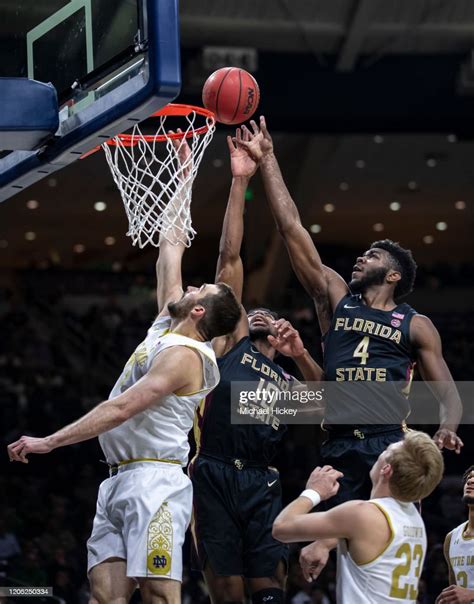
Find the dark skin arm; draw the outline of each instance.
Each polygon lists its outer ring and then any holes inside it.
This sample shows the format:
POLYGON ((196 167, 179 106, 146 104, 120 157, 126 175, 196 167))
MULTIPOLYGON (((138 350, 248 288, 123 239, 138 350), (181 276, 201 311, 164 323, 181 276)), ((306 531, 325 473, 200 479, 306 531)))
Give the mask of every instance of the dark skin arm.
POLYGON ((421 376, 427 383, 440 404, 440 426, 433 438, 440 449, 446 448, 460 453, 463 443, 456 433, 457 429, 462 417, 462 403, 451 374, 442 354, 442 348, 440 336, 434 325, 426 316, 416 315, 412 320, 410 326, 410 338, 416 351, 417 363, 421 376))
MULTIPOLYGON (((239 302, 242 300, 243 282, 244 276, 241 255, 241 248, 244 230, 245 193, 249 182, 257 168, 256 162, 242 149, 233 143, 231 137, 227 137, 231 163, 231 169, 233 178, 222 229, 219 250, 219 255, 216 270, 216 283, 223 282, 231 286, 239 302)), ((217 356, 222 356, 238 341, 249 333, 247 314, 243 308, 241 318, 234 332, 230 335, 214 339, 212 344, 217 356)), ((239 127, 236 131, 236 140, 241 141, 242 133, 239 127)))
POLYGON ((267 129, 263 115, 260 119, 260 129, 255 122, 251 121, 253 133, 249 133, 249 141, 244 140, 239 143, 259 164, 267 198, 278 229, 286 245, 292 266, 300 282, 313 299, 315 304, 322 334, 328 330, 334 309, 342 298, 348 291, 348 286, 339 274, 324 265, 309 233, 302 225, 298 210, 286 186, 276 157, 273 151, 273 142, 267 129))

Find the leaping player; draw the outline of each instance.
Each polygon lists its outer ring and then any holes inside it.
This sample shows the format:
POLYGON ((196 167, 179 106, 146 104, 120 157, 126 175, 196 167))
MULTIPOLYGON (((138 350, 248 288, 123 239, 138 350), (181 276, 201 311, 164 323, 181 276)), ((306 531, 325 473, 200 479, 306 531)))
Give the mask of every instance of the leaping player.
MULTIPOLYGON (((334 466, 344 474, 338 495, 327 502, 331 506, 353 499, 366 499, 370 491, 369 470, 380 454, 388 445, 403 438, 405 421, 410 409, 405 393, 415 361, 424 380, 428 382, 440 404, 440 426, 433 438, 439 447, 459 452, 463 444, 456 432, 462 415, 462 405, 450 372, 443 357, 439 333, 428 317, 418 314, 408 305, 397 301, 412 290, 417 267, 410 251, 387 239, 375 242, 356 260, 349 285, 335 271, 324 265, 307 230, 303 227, 297 208, 284 182, 273 148, 273 143, 264 119, 260 117, 260 128, 252 121, 252 133, 239 143, 259 165, 269 204, 279 231, 287 247, 291 262, 299 280, 315 303, 324 344, 324 380, 341 383, 356 382, 369 390, 370 382, 385 382, 388 388, 376 390, 382 398, 374 411, 361 396, 362 388, 344 388, 344 398, 335 401, 330 398, 326 401, 325 429, 329 437, 320 450, 325 463, 334 466), (361 416, 367 411, 367 420, 362 423, 347 421, 341 426, 338 418, 361 416), (388 422, 382 418, 387 415, 392 419, 388 422)), ((336 544, 327 542, 306 547, 302 552, 302 566, 307 579, 317 576, 327 560, 329 548, 336 544)))
POLYGON ((474 466, 470 466, 463 476, 463 503, 468 504, 469 514, 468 521, 463 523, 447 534, 444 545, 444 552, 449 572, 449 587, 443 590, 436 600, 436 604, 470 604, 474 599, 474 471, 474 466))
MULTIPOLYGON (((278 470, 269 466, 286 428, 271 413, 264 415, 265 421, 243 424, 231 422, 231 405, 237 403, 231 396, 231 383, 245 382, 255 389, 290 389, 295 382, 275 361, 276 352, 292 357, 307 381, 320 380, 322 371, 305 349, 297 331, 289 323, 267 308, 256 308, 247 313, 243 310, 242 317, 233 333, 213 341, 221 377, 218 387, 207 398, 199 409, 195 430, 198 454, 189 469, 194 489, 194 512, 192 528, 195 552, 195 568, 203 571, 213 604, 242 604, 248 588, 253 604, 283 604, 286 578, 287 547, 274 539, 271 534, 273 521, 281 509, 281 488, 278 470)), ((240 253, 244 228, 245 192, 250 179, 257 169, 257 164, 244 150, 233 144, 229 136, 228 140, 233 178, 222 231, 216 279, 230 285, 240 302, 243 288, 243 268, 240 253)), ((242 134, 238 128, 237 139, 242 134)))
MULTIPOLYGON (((241 315, 240 306, 230 286, 220 283, 182 289, 181 262, 185 247, 177 232, 174 243, 162 238, 156 269, 158 314, 145 339, 134 351, 108 398, 74 423, 44 438, 24 436, 8 446, 9 460, 28 463, 28 454, 47 453, 57 448, 100 436, 99 440, 111 470, 111 476, 100 485, 92 534, 88 542, 88 570, 92 593, 91 604, 122 604, 128 602, 138 582, 145 604, 177 604, 181 601, 182 547, 192 508, 192 484, 182 469, 188 462, 188 433, 192 427, 195 410, 199 403, 219 382, 219 373, 210 340, 233 331, 241 315)), ((183 167, 190 151, 184 141, 178 151, 183 167)))

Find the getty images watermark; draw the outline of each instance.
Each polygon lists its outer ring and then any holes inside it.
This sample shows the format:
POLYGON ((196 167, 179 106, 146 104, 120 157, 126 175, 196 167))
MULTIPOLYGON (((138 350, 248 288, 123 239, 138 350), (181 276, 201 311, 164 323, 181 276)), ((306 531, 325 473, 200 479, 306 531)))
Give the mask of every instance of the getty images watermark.
POLYGON ((405 420, 412 424, 438 424, 440 420, 440 401, 447 401, 455 399, 458 392, 464 407, 462 424, 474 424, 474 382, 414 382, 410 384, 402 382, 351 381, 337 382, 283 382, 277 383, 263 379, 253 382, 231 382, 231 423, 242 424, 264 423, 276 429, 281 423, 290 424, 320 424, 322 420, 329 424, 373 424, 377 425, 398 424, 405 420))

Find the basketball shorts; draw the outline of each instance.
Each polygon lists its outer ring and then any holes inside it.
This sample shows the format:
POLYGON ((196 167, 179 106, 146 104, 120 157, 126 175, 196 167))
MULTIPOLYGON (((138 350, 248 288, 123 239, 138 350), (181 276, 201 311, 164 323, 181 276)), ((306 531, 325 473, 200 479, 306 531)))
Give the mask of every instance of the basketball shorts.
POLYGON ((135 462, 119 468, 118 473, 102 482, 99 489, 96 513, 91 536, 87 543, 88 555, 88 571, 101 562, 112 557, 125 559, 127 563, 127 576, 132 577, 164 578, 182 581, 182 549, 186 530, 190 522, 192 509, 192 483, 179 465, 159 462, 135 462))
POLYGON ((193 517, 191 529, 193 539, 192 554, 192 565, 194 570, 204 570, 207 561, 215 574, 221 576, 231 576, 240 575, 248 578, 269 577, 274 576, 280 559, 287 565, 288 547, 272 537, 272 525, 281 508, 281 486, 278 470, 264 467, 244 467, 240 469, 230 463, 200 456, 190 465, 190 474, 193 484, 193 517))
POLYGON ((365 500, 369 499, 372 487, 370 476, 370 470, 382 452, 391 444, 399 441, 404 438, 405 433, 400 426, 395 425, 390 427, 372 427, 343 431, 329 432, 329 438, 322 446, 320 452, 322 459, 320 463, 330 465, 344 474, 340 481, 340 489, 335 496, 324 502, 325 509, 330 509, 344 502, 357 499, 365 500))

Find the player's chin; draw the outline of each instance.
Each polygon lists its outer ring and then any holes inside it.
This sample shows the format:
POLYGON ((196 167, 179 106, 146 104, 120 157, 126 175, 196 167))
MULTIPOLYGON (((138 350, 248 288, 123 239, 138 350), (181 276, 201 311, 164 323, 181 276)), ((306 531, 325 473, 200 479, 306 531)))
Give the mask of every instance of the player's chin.
POLYGON ((268 335, 274 335, 269 327, 257 326, 259 327, 250 327, 249 330, 249 336, 252 341, 259 340, 257 339, 262 339, 266 340, 268 335))
POLYGON ((362 279, 356 277, 352 277, 351 280, 348 285, 351 291, 354 292, 359 291, 363 288, 363 283, 362 279))

